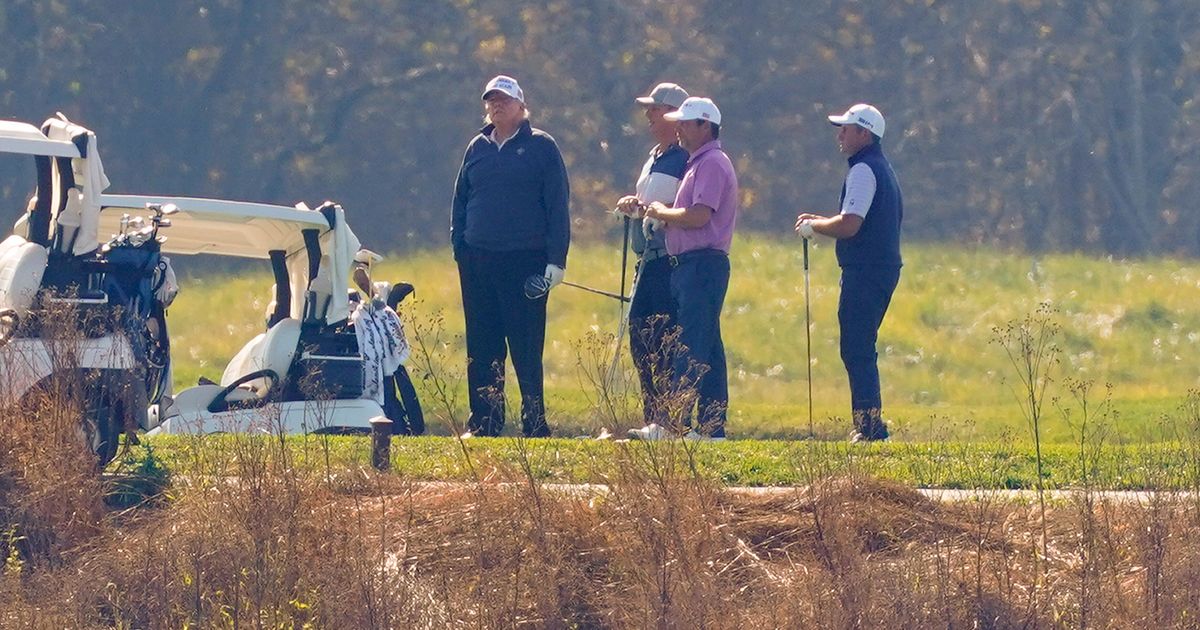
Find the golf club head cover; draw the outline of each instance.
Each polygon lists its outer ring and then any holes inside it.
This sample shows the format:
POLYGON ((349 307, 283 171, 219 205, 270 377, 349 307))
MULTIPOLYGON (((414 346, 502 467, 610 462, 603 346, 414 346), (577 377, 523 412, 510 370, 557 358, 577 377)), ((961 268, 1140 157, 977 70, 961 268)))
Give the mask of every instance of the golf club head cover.
POLYGON ((526 280, 524 284, 524 291, 525 297, 531 300, 536 300, 545 296, 550 291, 550 281, 543 275, 531 275, 526 280))
POLYGON ((400 282, 392 286, 387 296, 387 305, 396 311, 398 305, 407 297, 414 292, 414 288, 412 284, 404 282, 400 282))

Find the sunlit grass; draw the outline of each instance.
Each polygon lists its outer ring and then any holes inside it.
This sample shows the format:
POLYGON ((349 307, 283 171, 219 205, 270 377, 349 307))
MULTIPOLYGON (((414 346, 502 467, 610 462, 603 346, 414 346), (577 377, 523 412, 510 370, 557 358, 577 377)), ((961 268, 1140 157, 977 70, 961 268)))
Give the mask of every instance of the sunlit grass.
MULTIPOLYGON (((846 442, 790 441, 763 439, 692 445, 699 476, 726 486, 791 486, 804 484, 803 465, 816 466, 832 476, 856 472, 920 488, 1033 489, 1037 473, 1035 457, 1031 448, 993 441, 962 443, 935 441, 882 443, 866 446, 846 442)), ((1091 480, 1092 488, 1113 490, 1190 489, 1196 480, 1189 476, 1187 462, 1192 452, 1179 443, 1162 442, 1151 445, 1115 445, 1101 448, 1091 480)), ((537 480, 546 483, 595 483, 616 476, 623 451, 643 452, 650 448, 664 449, 662 444, 565 439, 548 439, 525 443, 534 464, 532 472, 537 480)), ((466 465, 458 440, 445 437, 406 437, 392 440, 392 473, 413 481, 472 481, 472 470, 466 465)), ((285 439, 293 464, 307 470, 364 468, 370 465, 370 442, 360 437, 290 436, 285 439)), ((1070 444, 1057 444, 1046 448, 1043 465, 1047 489, 1068 489, 1082 487, 1077 449, 1070 444)), ((198 474, 193 458, 198 445, 191 436, 156 436, 145 441, 175 474, 198 474)), ((522 446, 511 438, 474 438, 467 446, 478 466, 514 469, 518 466, 522 446)), ((238 438, 227 436, 207 436, 202 447, 218 453, 238 438)))
MULTIPOLYGON (((936 426, 971 422, 978 437, 993 437, 1006 430, 1025 429, 1008 384, 1008 364, 991 340, 993 328, 1024 316, 1045 300, 1054 304, 1062 328, 1062 364, 1056 373, 1113 383, 1119 440, 1146 439, 1162 415, 1173 411, 1189 389, 1200 386, 1200 365, 1195 358, 1200 339, 1200 264, 1170 259, 1123 261, 1073 255, 1033 256, 990 249, 908 244, 902 278, 879 338, 885 414, 904 437, 922 439, 936 426)), ((730 433, 750 437, 793 437, 807 431, 803 280, 800 249, 794 240, 742 235, 734 244, 731 283, 721 324, 731 373, 730 433)), ((203 276, 189 279, 170 313, 177 388, 193 383, 201 375, 218 378, 227 360, 263 326, 272 280, 266 266, 234 277, 203 276)), ((545 357, 548 404, 554 425, 566 433, 592 429, 583 420, 588 404, 578 377, 575 346, 590 331, 616 333, 619 311, 617 301, 563 286, 551 296, 545 357)), ((818 435, 835 438, 848 432, 849 395, 838 351, 837 317, 838 271, 831 242, 823 242, 811 251, 814 416, 818 435)), ((463 331, 457 273, 448 250, 433 250, 381 263, 375 278, 414 283, 417 297, 402 308, 407 317, 426 318, 440 309, 452 334, 463 331)), ((573 246, 568 266, 568 280, 615 292, 620 284, 620 245, 573 246)), ((1049 441, 1067 441, 1070 430, 1052 414, 1044 433, 1049 441)), ((465 358, 460 336, 451 352, 465 358)), ((434 423, 433 432, 449 431, 434 423)))

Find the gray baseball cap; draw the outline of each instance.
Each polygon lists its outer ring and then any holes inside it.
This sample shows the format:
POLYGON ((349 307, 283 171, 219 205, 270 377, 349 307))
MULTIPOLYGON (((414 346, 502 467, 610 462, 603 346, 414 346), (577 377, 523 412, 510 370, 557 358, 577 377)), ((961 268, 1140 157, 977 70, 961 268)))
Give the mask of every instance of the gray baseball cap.
POLYGON ((635 98, 636 102, 645 105, 661 104, 676 108, 680 107, 689 95, 683 88, 674 83, 665 82, 659 84, 653 88, 648 96, 635 98))

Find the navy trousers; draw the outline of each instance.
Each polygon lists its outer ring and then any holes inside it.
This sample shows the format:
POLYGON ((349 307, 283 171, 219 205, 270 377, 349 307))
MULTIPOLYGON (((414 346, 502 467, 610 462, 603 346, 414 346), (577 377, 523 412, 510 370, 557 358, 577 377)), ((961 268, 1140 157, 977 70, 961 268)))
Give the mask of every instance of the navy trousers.
POLYGON ((720 316, 730 277, 730 262, 727 255, 717 250, 705 250, 701 252, 690 252, 677 258, 677 265, 671 270, 670 285, 677 308, 679 350, 672 359, 672 394, 667 405, 683 407, 676 413, 683 425, 691 424, 692 402, 698 407, 699 433, 715 437, 724 437, 729 397, 726 360, 720 329, 720 316))
POLYGON ((840 354, 849 378, 852 411, 856 414, 874 411, 877 417, 882 408, 876 346, 879 328, 883 320, 900 276, 900 267, 875 266, 849 267, 842 268, 841 287, 838 311, 840 330, 840 354))
POLYGON ((542 360, 545 336, 547 295, 531 301, 524 295, 524 282, 530 275, 544 275, 547 259, 543 251, 492 252, 468 246, 457 256, 465 321, 468 361, 467 374, 470 412, 467 429, 480 436, 498 436, 505 424, 505 364, 507 355, 511 354, 521 396, 522 429, 526 436, 537 437, 550 435, 545 416, 542 360))
POLYGON ((630 306, 629 317, 630 350, 640 383, 643 401, 644 422, 648 425, 652 423, 663 424, 667 419, 661 405, 663 392, 667 391, 670 355, 667 340, 671 338, 670 332, 675 325, 676 308, 670 285, 671 270, 669 258, 661 257, 644 263, 639 263, 637 289, 630 306))

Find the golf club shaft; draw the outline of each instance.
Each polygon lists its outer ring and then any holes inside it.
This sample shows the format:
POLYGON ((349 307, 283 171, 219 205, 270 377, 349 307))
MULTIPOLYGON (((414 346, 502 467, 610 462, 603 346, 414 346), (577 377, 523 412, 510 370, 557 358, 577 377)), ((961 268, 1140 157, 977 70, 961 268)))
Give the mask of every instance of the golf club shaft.
POLYGON ((810 438, 814 436, 812 380, 811 335, 810 293, 809 268, 809 244, 808 239, 803 239, 803 261, 806 331, 807 380, 808 396, 808 412, 809 434, 810 438))
POLYGON ((561 284, 593 293, 618 300, 622 302, 628 302, 631 298, 621 295, 609 292, 564 280, 561 284))
POLYGON ((632 304, 632 300, 636 295, 640 282, 642 269, 638 265, 635 269, 634 279, 631 286, 628 305, 622 303, 622 311, 616 338, 616 347, 612 361, 610 362, 606 377, 606 382, 611 386, 616 373, 616 369, 620 360, 622 344, 626 333, 628 329, 630 310, 632 304))
POLYGON ((627 265, 627 261, 629 249, 630 233, 629 235, 630 218, 626 215, 623 219, 623 239, 621 263, 621 272, 620 295, 625 296, 627 265))

